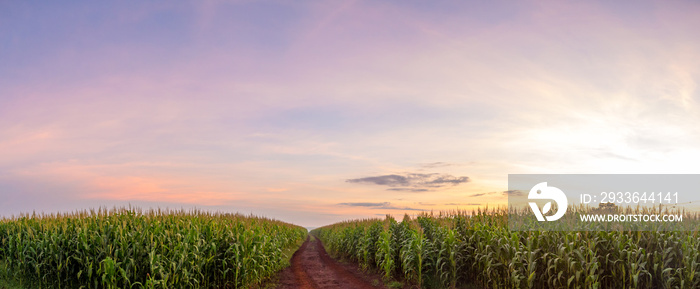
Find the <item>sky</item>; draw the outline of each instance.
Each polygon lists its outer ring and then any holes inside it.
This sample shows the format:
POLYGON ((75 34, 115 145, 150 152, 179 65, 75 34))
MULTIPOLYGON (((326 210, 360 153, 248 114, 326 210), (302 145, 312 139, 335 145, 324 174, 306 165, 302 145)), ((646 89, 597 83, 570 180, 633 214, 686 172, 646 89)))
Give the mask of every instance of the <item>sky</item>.
POLYGON ((189 208, 260 215, 313 228, 348 219, 505 205, 508 173, 697 173, 700 160, 700 36, 700 2, 691 1, 408 1, 66 1, 56 2, 0 1, 0 217, 32 212, 63 212, 79 209, 133 205, 143 208, 189 208))

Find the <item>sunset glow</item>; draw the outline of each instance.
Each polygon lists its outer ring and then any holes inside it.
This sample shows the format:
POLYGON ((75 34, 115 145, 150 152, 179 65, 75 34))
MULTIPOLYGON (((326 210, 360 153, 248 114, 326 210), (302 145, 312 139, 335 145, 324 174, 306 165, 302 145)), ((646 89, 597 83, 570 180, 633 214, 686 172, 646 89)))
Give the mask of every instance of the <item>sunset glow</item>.
POLYGON ((410 1, 207 1, 154 3, 138 1, 103 3, 82 1, 36 4, 24 1, 7 1, 0 3, 0 215, 131 205, 142 207, 194 208, 259 215, 314 228, 347 219, 505 205, 508 173, 698 173, 696 166, 700 161, 700 37, 700 3, 693 1, 640 1, 624 7, 610 1, 524 1, 520 2, 476 1, 432 2, 410 1))

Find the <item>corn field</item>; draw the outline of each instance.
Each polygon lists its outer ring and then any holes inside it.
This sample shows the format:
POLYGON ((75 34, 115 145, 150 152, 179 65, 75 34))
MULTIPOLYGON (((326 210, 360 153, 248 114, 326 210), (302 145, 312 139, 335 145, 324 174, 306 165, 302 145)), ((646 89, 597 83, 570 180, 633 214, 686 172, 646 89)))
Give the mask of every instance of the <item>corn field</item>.
POLYGON ((363 267, 381 272, 387 280, 403 280, 421 288, 700 288, 700 237, 697 232, 689 231, 514 231, 508 230, 508 211, 504 209, 489 210, 471 212, 454 211, 435 214, 423 214, 415 218, 406 217, 399 223, 388 215, 385 220, 375 219, 347 221, 316 229, 312 233, 320 238, 333 255, 358 262, 363 267))
POLYGON ((193 211, 171 211, 151 210, 146 212, 136 209, 105 209, 53 215, 26 215, 15 218, 0 219, 0 264, 14 278, 29 287, 48 288, 243 288, 259 283, 279 270, 288 262, 282 251, 296 249, 307 235, 306 229, 278 221, 242 215, 193 211))

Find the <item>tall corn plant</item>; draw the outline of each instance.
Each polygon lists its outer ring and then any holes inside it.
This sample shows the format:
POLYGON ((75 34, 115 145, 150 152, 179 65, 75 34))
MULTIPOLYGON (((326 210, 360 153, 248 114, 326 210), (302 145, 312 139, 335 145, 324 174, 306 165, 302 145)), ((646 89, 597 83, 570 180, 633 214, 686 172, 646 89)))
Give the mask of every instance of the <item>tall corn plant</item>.
POLYGON ((16 218, 0 220, 0 259, 21 282, 47 288, 176 288, 245 287, 260 282, 281 268, 284 262, 279 249, 293 246, 305 237, 306 229, 272 220, 231 214, 214 214, 198 211, 165 211, 157 210, 145 212, 137 209, 103 209, 77 212, 69 214, 39 215, 26 215, 16 218), (248 260, 237 264, 233 260, 248 260), (238 276, 229 273, 238 270, 238 276))
POLYGON ((376 248, 367 245, 367 239, 374 239, 368 233, 376 220, 349 221, 320 228, 314 232, 335 251, 346 254, 362 263, 368 261, 367 255, 375 256, 374 265, 388 278, 405 279, 414 285, 436 288, 456 287, 505 288, 700 288, 700 240, 697 232, 591 231, 532 231, 516 232, 508 230, 507 210, 486 208, 468 212, 460 211, 421 215, 415 219, 405 216, 401 223, 387 217, 376 241, 376 248))
POLYGON ((410 231, 409 238, 405 239, 400 251, 401 265, 404 275, 407 279, 415 281, 420 287, 423 283, 424 271, 429 264, 425 262, 427 256, 429 244, 423 233, 422 228, 415 231, 410 231))
POLYGON ((377 242, 376 261, 376 266, 381 269, 382 272, 385 279, 389 279, 392 275, 395 269, 394 256, 394 251, 395 251, 392 247, 390 231, 384 229, 380 234, 379 238, 377 242))

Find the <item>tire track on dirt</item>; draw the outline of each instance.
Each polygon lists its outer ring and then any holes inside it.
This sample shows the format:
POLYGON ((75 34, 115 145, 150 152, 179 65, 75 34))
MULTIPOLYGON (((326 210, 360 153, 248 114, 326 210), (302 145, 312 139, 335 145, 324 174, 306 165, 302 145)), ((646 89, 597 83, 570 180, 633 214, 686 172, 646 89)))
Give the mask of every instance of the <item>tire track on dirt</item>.
POLYGON ((347 289, 358 289, 385 288, 380 286, 374 286, 362 278, 357 276, 340 264, 331 258, 327 253, 322 243, 315 237, 309 236, 302 246, 295 252, 291 260, 291 267, 286 269, 280 273, 277 289, 289 289, 293 288, 310 289, 328 289, 332 288, 347 289))

